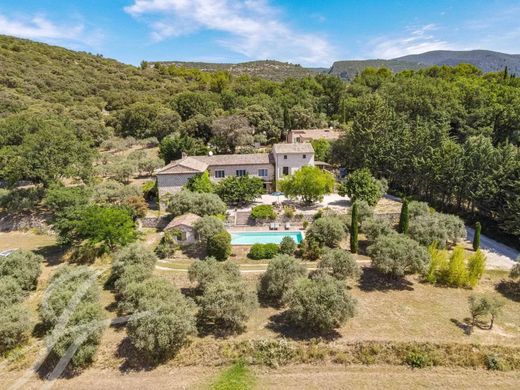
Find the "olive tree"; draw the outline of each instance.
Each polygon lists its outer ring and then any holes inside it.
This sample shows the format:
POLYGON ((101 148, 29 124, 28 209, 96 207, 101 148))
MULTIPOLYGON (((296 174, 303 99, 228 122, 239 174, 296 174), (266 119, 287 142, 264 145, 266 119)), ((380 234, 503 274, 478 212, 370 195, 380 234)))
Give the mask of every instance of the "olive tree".
POLYGON ((27 340, 30 332, 31 324, 28 309, 18 304, 1 307, 2 312, 0 316, 0 354, 12 349, 20 345, 27 340))
POLYGON ((372 260, 372 265, 378 270, 383 273, 391 275, 396 277, 400 277, 410 273, 422 273, 426 271, 429 262, 429 258, 427 250, 412 239, 400 234, 384 236, 378 237, 372 245, 368 247, 368 252, 372 260))
POLYGON ((237 264, 230 262, 231 261, 220 262, 213 258, 209 257, 203 260, 194 261, 188 270, 188 275, 190 282, 197 282, 197 290, 202 292, 206 289, 208 285, 218 280, 234 281, 240 279, 240 272, 237 264))
POLYGON ((201 216, 226 214, 227 208, 226 204, 222 201, 218 195, 210 193, 199 193, 183 190, 169 197, 167 201, 167 211, 173 214, 174 217, 188 213, 193 213, 201 216))
POLYGON ((0 262, 0 276, 10 276, 14 278, 23 290, 27 291, 32 290, 36 287, 38 278, 41 273, 41 264, 44 260, 42 256, 34 254, 33 252, 28 251, 18 250, 3 258, 0 262))
POLYGON ((295 240, 288 236, 285 236, 282 240, 280 244, 279 249, 280 253, 288 255, 292 255, 295 251, 296 249, 296 245, 295 240))
POLYGON ((0 279, 0 309, 5 308, 14 304, 20 303, 23 299, 24 295, 24 292, 20 286, 16 279, 11 276, 2 276, 0 279))
POLYGON ((249 290, 246 284, 242 280, 238 279, 234 281, 217 280, 209 284, 204 290, 203 294, 197 300, 199 307, 199 311, 197 317, 199 325, 203 327, 221 331, 225 333, 234 333, 242 331, 245 327, 246 322, 257 305, 257 299, 255 293, 249 290))
POLYGON ((266 272, 262 274, 258 288, 259 297, 263 300, 275 305, 281 304, 285 295, 294 282, 297 278, 304 277, 307 273, 306 268, 294 257, 287 255, 279 255, 271 259, 268 265, 266 272))
POLYGON ((221 219, 214 216, 205 216, 193 224, 194 229, 197 234, 199 240, 204 244, 206 244, 210 238, 223 231, 225 231, 225 226, 221 219))
POLYGON ((146 269, 153 271, 154 268, 157 261, 157 257, 153 251, 138 243, 133 243, 119 250, 114 256, 112 264, 111 281, 115 283, 123 274, 128 267, 134 265, 139 265, 146 269))
POLYGON ((322 277, 315 279, 298 279, 288 293, 286 300, 288 306, 287 317, 289 322, 294 326, 316 333, 325 333, 341 326, 349 319, 355 315, 356 301, 347 290, 343 282, 330 277, 322 277))
POLYGON ((334 249, 328 250, 323 254, 317 268, 324 270, 334 278, 340 280, 345 280, 348 278, 357 278, 360 274, 360 268, 352 254, 342 249, 334 249))
POLYGON ((161 297, 152 297, 148 299, 139 298, 137 304, 136 311, 129 321, 127 328, 128 336, 131 342, 138 351, 151 360, 156 361, 161 361, 173 356, 186 344, 189 336, 195 333, 195 318, 193 314, 193 307, 184 297, 179 290, 173 289, 166 294, 168 295, 161 297))
POLYGON ((321 217, 314 221, 310 227, 307 232, 307 236, 318 242, 322 246, 324 245, 330 247, 336 247, 345 235, 344 225, 340 219, 336 217, 321 217))

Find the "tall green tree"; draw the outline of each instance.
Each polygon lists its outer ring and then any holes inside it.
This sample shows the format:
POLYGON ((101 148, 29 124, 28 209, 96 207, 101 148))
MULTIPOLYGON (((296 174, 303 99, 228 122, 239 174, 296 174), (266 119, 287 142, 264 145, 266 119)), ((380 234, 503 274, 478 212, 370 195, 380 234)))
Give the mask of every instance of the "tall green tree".
POLYGON ((322 200, 324 195, 332 193, 334 189, 334 177, 328 172, 315 167, 308 166, 304 166, 293 174, 282 179, 279 184, 281 189, 285 195, 291 198, 301 198, 303 202, 308 204, 322 200))
POLYGON ((356 202, 352 205, 351 233, 350 231, 350 251, 354 254, 358 252, 358 232, 359 228, 358 215, 358 206, 356 202))
POLYGON ((409 218, 408 205, 409 203, 406 197, 403 201, 400 214, 399 225, 399 232, 403 234, 407 234, 408 230, 409 222, 409 218))

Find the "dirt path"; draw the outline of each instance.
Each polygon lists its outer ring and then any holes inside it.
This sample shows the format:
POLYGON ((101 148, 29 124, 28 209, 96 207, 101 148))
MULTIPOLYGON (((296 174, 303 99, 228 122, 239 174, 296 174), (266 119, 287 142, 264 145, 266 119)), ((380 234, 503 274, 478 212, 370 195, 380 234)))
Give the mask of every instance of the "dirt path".
MULTIPOLYGON (((496 269, 511 269, 515 263, 520 253, 516 250, 492 239, 484 235, 481 235, 481 242, 480 247, 487 257, 487 268, 496 269)), ((467 241, 472 242, 474 235, 474 229, 466 226, 467 234, 467 241)))

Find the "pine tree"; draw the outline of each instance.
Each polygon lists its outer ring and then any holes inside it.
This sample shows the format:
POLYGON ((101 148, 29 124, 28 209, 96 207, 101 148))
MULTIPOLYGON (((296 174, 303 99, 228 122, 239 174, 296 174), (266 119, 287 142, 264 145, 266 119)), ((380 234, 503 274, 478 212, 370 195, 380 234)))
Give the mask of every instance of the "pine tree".
POLYGON ((408 230, 409 222, 409 214, 408 207, 409 203, 407 199, 404 199, 401 210, 399 224, 399 232, 403 234, 407 234, 408 230))
POLYGON ((480 240, 481 230, 481 226, 480 222, 476 222, 475 227, 475 232, 473 242, 473 248, 476 252, 480 247, 480 240))
POLYGON ((358 232, 359 228, 358 223, 358 207, 357 203, 354 202, 352 209, 351 233, 350 238, 350 249, 352 253, 357 253, 358 249, 358 232))

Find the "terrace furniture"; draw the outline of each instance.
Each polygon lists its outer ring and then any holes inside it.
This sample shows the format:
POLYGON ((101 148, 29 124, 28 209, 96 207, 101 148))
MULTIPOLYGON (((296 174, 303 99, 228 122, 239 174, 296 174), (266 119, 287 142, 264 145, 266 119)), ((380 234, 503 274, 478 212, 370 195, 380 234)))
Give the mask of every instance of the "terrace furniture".
POLYGON ((279 224, 278 223, 274 223, 274 229, 272 230, 278 230, 279 228, 279 224))
POLYGON ((291 226, 292 225, 288 222, 286 223, 285 224, 285 230, 290 230, 291 226))
POLYGON ((270 230, 275 230, 275 223, 271 223, 269 227, 270 230))

